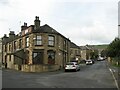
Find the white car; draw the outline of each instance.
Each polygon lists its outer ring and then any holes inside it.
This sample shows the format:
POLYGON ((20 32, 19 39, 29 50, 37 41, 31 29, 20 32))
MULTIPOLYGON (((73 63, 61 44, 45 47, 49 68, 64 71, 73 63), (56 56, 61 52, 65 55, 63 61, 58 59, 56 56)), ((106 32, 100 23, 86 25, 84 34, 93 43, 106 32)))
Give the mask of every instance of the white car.
POLYGON ((90 65, 94 63, 93 62, 92 60, 86 60, 86 65, 90 65))
POLYGON ((97 61, 103 61, 105 59, 103 57, 99 57, 97 61))
POLYGON ((65 68, 65 72, 69 70, 73 70, 76 71, 80 70, 80 67, 78 63, 74 62, 68 62, 67 64, 66 62, 65 68))

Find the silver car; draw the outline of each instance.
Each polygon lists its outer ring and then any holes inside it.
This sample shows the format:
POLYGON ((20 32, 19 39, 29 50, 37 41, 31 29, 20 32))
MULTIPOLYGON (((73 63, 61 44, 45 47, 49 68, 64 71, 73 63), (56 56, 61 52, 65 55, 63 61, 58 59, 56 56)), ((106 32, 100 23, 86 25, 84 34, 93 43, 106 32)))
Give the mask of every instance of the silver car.
POLYGON ((76 71, 80 70, 80 67, 78 63, 76 62, 68 62, 67 64, 66 62, 65 68, 65 72, 69 70, 73 70, 76 71))
POLYGON ((92 60, 86 60, 86 65, 90 65, 94 63, 93 62, 92 60))

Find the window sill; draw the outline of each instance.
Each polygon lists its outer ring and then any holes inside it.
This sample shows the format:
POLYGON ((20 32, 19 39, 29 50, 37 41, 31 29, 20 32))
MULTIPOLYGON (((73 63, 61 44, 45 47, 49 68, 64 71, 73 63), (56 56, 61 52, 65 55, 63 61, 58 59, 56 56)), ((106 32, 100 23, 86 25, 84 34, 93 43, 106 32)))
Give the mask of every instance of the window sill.
POLYGON ((48 45, 48 47, 54 47, 54 45, 48 45))
POLYGON ((34 45, 37 46, 44 46, 42 45, 34 45))

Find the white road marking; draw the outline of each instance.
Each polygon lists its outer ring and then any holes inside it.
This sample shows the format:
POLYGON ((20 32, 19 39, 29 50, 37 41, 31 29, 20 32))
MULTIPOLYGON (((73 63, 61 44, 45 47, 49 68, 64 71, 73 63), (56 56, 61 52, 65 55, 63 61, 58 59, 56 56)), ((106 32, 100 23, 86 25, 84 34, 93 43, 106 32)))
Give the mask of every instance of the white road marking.
POLYGON ((118 85, 117 81, 113 73, 112 69, 109 68, 109 69, 112 74, 113 78, 115 82, 115 84, 118 89, 119 90, 120 90, 119 86, 118 85))

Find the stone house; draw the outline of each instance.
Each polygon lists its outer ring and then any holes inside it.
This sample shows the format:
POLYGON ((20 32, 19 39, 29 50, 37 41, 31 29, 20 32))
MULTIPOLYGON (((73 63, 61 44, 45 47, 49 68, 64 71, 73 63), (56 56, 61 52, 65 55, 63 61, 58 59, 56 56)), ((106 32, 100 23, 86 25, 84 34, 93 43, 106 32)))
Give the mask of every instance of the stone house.
POLYGON ((23 26, 21 26, 21 31, 19 34, 15 35, 14 31, 10 31, 9 36, 8 38, 5 34, 3 38, 2 37, 3 45, 3 50, 2 61, 7 69, 8 68, 24 71, 27 72, 35 72, 52 71, 57 70, 64 66, 65 63, 69 61, 70 61, 70 40, 64 36, 48 25, 46 24, 42 26, 40 26, 40 22, 39 17, 36 16, 34 21, 34 25, 27 26, 27 22, 26 24, 25 22, 23 26))
POLYGON ((70 61, 78 61, 78 64, 80 62, 81 58, 80 51, 80 47, 75 44, 76 43, 71 42, 70 45, 70 61))
POLYGON ((90 45, 86 45, 84 46, 80 46, 81 50, 81 59, 83 60, 87 60, 91 58, 92 58, 91 53, 94 52, 92 53, 97 53, 98 51, 96 48, 90 45))
POLYGON ((81 52, 80 51, 81 55, 81 59, 83 60, 87 60, 88 58, 88 53, 89 49, 85 46, 80 46, 81 52))
POLYGON ((90 55, 91 49, 86 45, 84 46, 80 46, 81 50, 81 59, 84 60, 90 59, 90 55))

